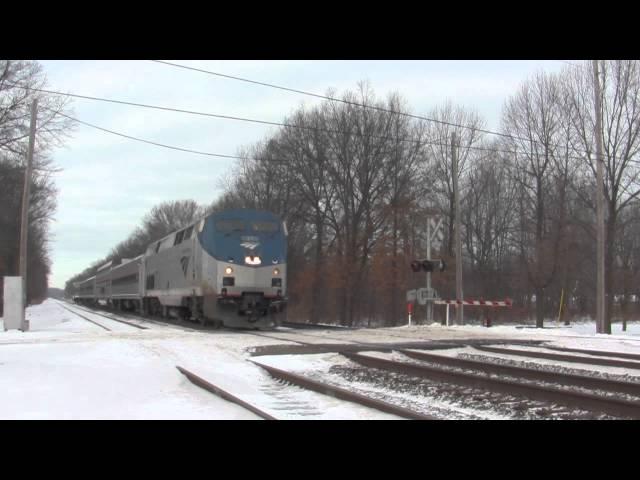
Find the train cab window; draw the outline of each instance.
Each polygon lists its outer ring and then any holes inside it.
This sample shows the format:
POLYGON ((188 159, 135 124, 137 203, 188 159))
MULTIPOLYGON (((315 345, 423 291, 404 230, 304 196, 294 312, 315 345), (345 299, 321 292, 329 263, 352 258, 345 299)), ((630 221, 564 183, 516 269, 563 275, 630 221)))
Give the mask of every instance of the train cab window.
POLYGON ((240 220, 236 220, 230 219, 232 220, 220 220, 216 221, 215 226, 216 230, 222 233, 230 233, 236 231, 244 231, 245 227, 244 221, 240 220))
POLYGON ((270 233, 277 232, 279 229, 279 225, 277 222, 265 221, 256 221, 252 223, 252 230, 257 232, 261 232, 270 233))
POLYGON ((175 235, 174 246, 177 245, 182 242, 185 231, 184 230, 179 232, 175 235))
POLYGON ((193 226, 189 226, 184 232, 184 234, 183 241, 184 241, 190 238, 192 238, 191 237, 193 230, 193 226))
POLYGON ((155 253, 158 253, 160 247, 161 241, 158 241, 158 242, 155 249, 155 253))

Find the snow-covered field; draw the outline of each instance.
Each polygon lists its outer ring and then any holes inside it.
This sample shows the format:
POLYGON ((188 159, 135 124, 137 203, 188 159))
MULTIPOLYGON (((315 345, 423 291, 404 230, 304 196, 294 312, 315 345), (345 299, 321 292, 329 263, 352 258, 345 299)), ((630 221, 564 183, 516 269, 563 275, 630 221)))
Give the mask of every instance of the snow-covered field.
MULTIPOLYGON (((533 329, 502 326, 487 328, 476 326, 443 327, 438 325, 343 331, 286 329, 261 336, 231 331, 192 331, 180 327, 147 323, 148 329, 142 330, 114 322, 98 315, 76 310, 81 314, 112 329, 107 331, 67 310, 57 301, 49 299, 40 305, 29 307, 30 332, 5 331, 0 318, 0 419, 258 419, 256 415, 239 406, 221 399, 190 383, 175 367, 179 365, 281 419, 379 419, 396 417, 319 394, 275 382, 258 366, 248 361, 251 349, 260 346, 282 344, 297 340, 309 343, 330 343, 363 342, 380 343, 471 338, 520 339, 539 339, 560 346, 640 353, 640 324, 629 324, 627 332, 621 332, 619 324, 614 325, 614 335, 595 335, 594 324, 575 324, 568 328, 533 329)), ((344 357, 329 354, 324 356, 305 355, 273 357, 252 357, 254 361, 301 372, 328 369, 330 365, 344 363, 344 357)))

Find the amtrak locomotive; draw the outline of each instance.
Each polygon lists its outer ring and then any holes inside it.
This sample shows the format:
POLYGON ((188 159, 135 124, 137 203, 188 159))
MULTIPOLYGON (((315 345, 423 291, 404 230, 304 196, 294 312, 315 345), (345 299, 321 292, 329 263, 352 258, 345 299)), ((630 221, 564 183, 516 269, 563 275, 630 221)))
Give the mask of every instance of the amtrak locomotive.
POLYGON ((262 211, 243 209, 214 214, 150 244, 144 254, 132 259, 124 259, 117 264, 110 262, 99 268, 95 276, 74 284, 76 291, 74 302, 89 304, 107 304, 119 309, 138 311, 142 313, 196 320, 204 324, 209 322, 219 326, 265 328, 278 326, 286 317, 286 279, 287 233, 286 224, 273 214, 262 211))

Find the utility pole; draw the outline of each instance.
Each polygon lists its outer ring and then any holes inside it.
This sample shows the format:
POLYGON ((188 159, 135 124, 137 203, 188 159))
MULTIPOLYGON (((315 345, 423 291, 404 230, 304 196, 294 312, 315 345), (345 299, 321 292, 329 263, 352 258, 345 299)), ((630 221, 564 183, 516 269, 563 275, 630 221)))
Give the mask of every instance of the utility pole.
MULTIPOLYGON (((431 261, 431 231, 430 229, 431 217, 427 215, 427 260, 431 261)), ((428 300, 426 304, 426 315, 427 325, 431 324, 433 316, 433 305, 432 301, 428 300)), ((430 299, 431 297, 431 273, 429 270, 426 274, 426 282, 427 294, 430 299)))
POLYGON ((602 129, 601 90, 598 65, 598 60, 593 60, 595 109, 596 121, 595 129, 596 147, 596 158, 597 168, 596 173, 597 179, 596 198, 597 220, 596 231, 597 229, 597 280, 596 303, 596 333, 611 333, 610 325, 607 325, 605 311, 605 236, 604 203, 603 160, 602 137, 602 129))
POLYGON ((29 331, 29 323, 26 318, 27 296, 27 250, 28 228, 28 212, 30 200, 30 189, 36 127, 37 107, 37 99, 34 99, 31 106, 31 115, 29 141, 23 193, 22 204, 20 247, 20 276, 22 280, 22 308, 21 331, 29 331))
MULTIPOLYGON (((460 220, 460 205, 458 183, 458 170, 457 147, 457 141, 455 132, 453 132, 451 141, 452 157, 452 169, 455 211, 455 235, 456 279, 456 298, 459 302, 463 300, 462 265, 462 252, 461 243, 460 220)), ((463 325, 463 306, 460 304, 456 304, 456 324, 463 325)))

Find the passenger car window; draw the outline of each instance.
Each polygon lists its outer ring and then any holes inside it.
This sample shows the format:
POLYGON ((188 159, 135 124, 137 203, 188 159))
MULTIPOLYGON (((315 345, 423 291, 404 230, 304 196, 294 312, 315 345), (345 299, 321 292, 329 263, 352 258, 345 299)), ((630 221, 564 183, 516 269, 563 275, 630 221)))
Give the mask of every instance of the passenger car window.
POLYGON ((176 234, 176 235, 174 243, 174 246, 177 245, 182 242, 185 231, 181 231, 176 234))

